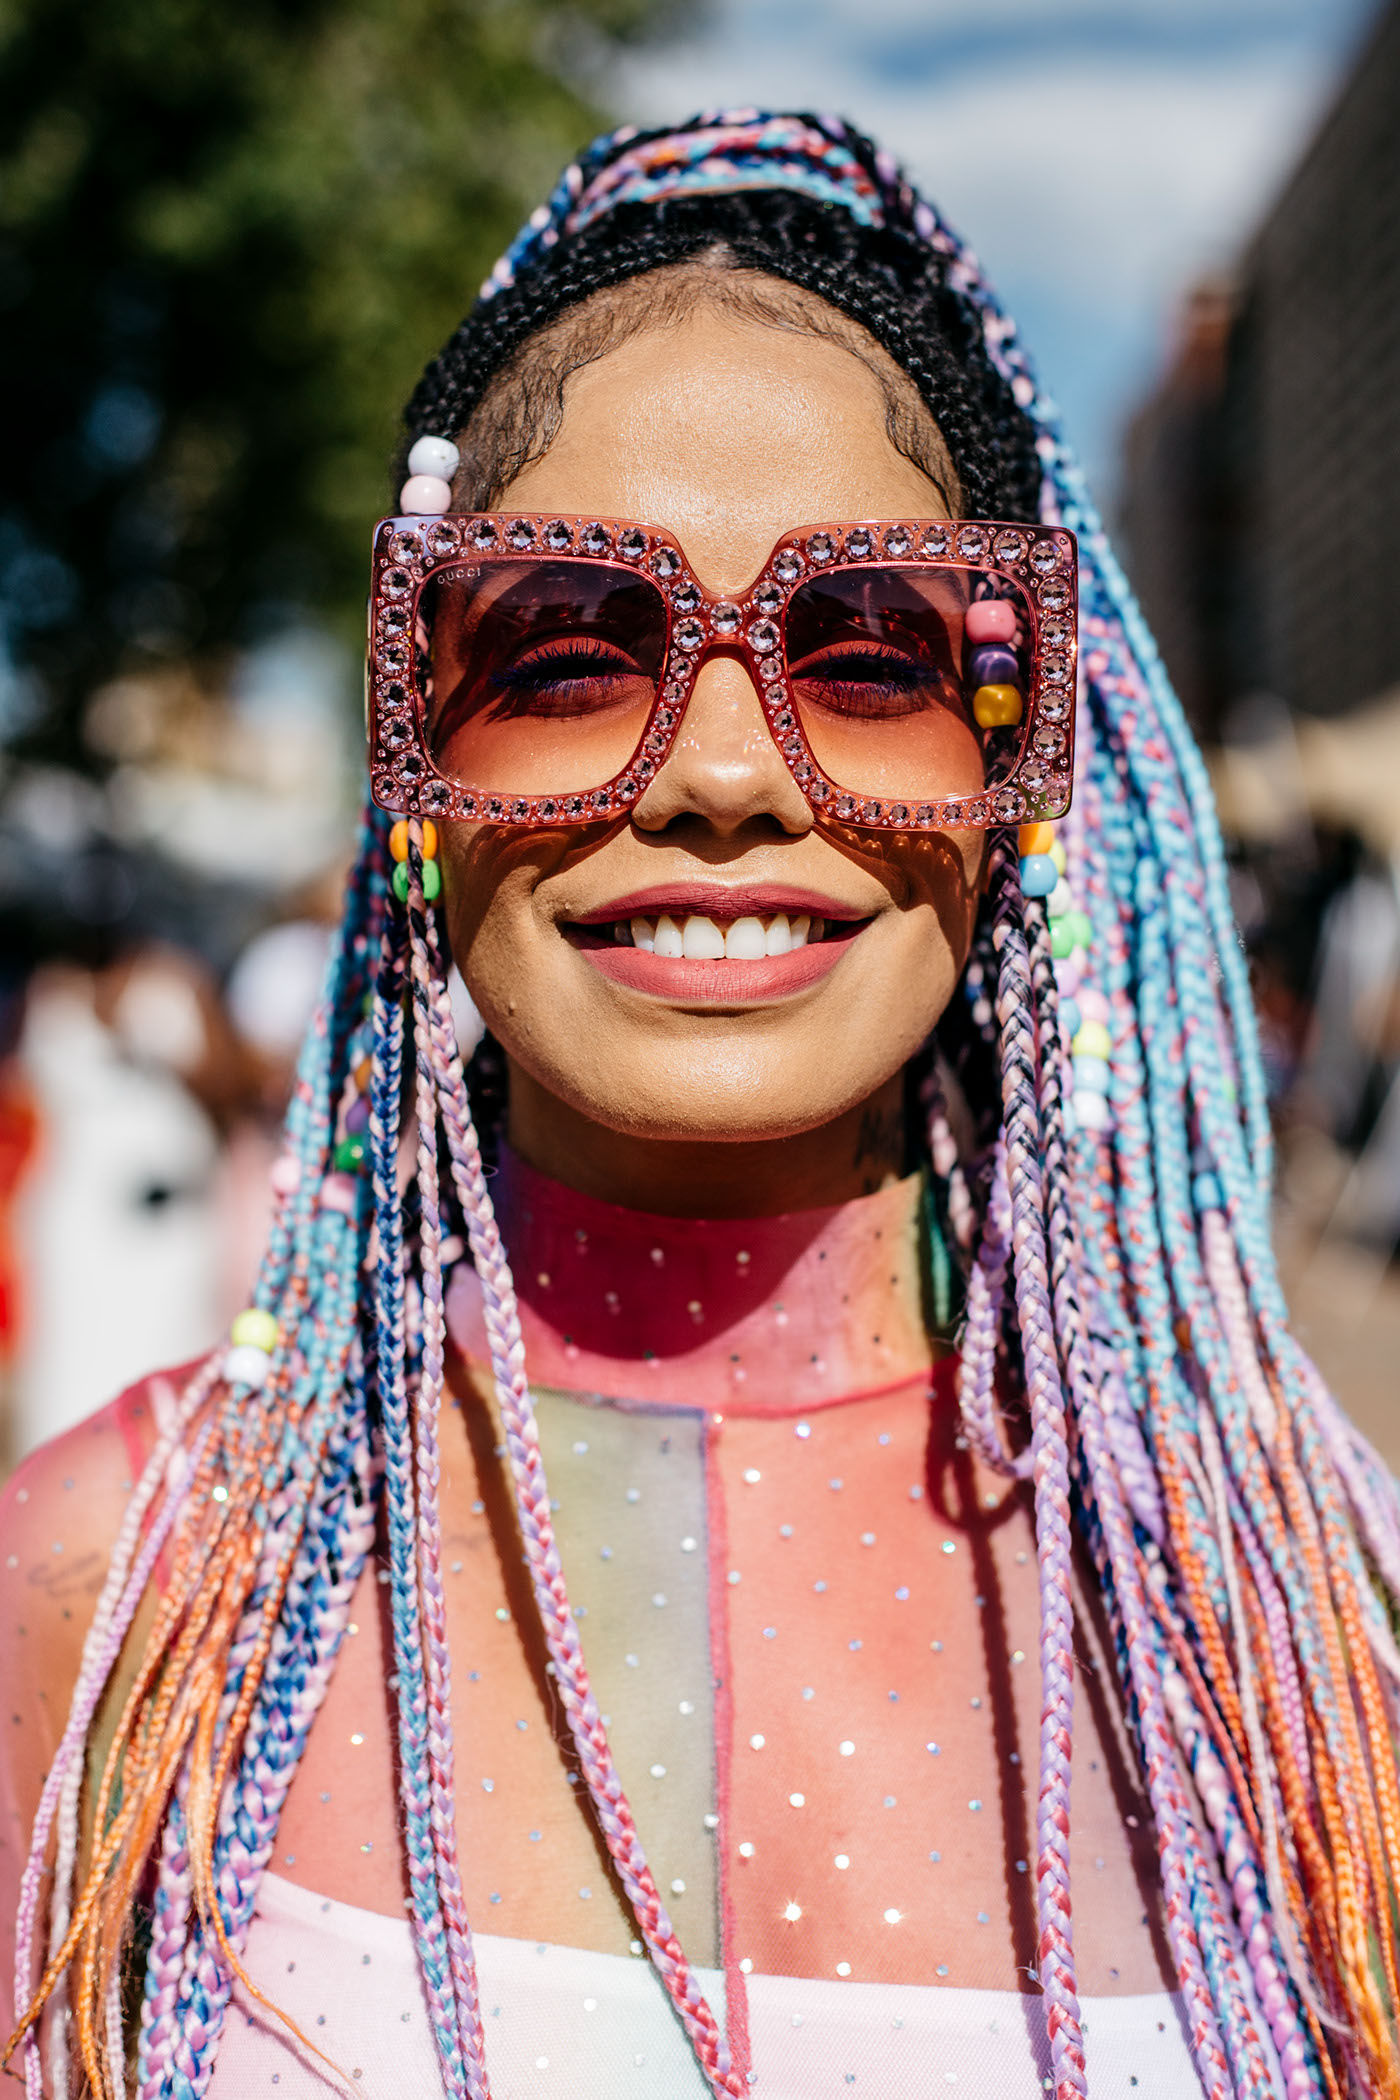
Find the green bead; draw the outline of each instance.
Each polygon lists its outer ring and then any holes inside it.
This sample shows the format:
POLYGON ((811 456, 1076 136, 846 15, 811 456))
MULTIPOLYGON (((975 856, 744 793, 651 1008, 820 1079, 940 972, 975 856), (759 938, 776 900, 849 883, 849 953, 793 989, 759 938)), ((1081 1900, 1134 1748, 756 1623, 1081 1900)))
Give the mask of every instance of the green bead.
POLYGON ((1088 947, 1092 939, 1092 924, 1087 914, 1077 908, 1066 915, 1066 923, 1071 929, 1074 946, 1088 947))
MULTIPOLYGON (((424 897, 427 902, 433 902, 441 892, 441 875, 438 863, 435 859, 427 859, 422 863, 421 882, 424 897)), ((409 873, 407 862, 398 862, 394 867, 391 880, 394 894, 400 903, 406 903, 409 889, 409 873)))
POLYGON ((1076 945, 1071 923, 1072 916, 1064 918, 1052 920, 1050 924, 1052 955, 1055 959, 1066 959, 1071 953, 1076 945))
POLYGON ((362 1135, 356 1134, 344 1138, 335 1145, 332 1155, 332 1166, 337 1171, 352 1173, 357 1172, 363 1165, 366 1150, 365 1141, 362 1135))
POLYGON ((254 1346, 270 1353, 276 1345, 279 1330, 277 1319, 271 1312, 261 1308, 253 1307, 246 1309, 234 1318, 230 1330, 230 1340, 236 1346, 254 1346))

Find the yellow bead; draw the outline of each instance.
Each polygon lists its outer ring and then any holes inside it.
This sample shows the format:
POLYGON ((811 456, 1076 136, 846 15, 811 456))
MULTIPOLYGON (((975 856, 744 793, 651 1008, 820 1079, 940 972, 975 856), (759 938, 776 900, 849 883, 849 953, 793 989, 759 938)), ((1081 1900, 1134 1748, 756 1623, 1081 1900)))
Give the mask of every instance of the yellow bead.
POLYGON ((1021 721, 1023 706, 1022 694, 1013 685, 986 685, 978 688, 973 698, 973 714, 978 725, 986 729, 1014 726, 1021 721))
MULTIPOLYGON (((392 858, 399 863, 406 863, 409 846, 409 826, 407 820, 398 820, 391 829, 389 843, 392 858)), ((431 819, 423 819, 422 824, 422 855, 425 860, 435 859, 438 849, 438 836, 436 827, 431 819)))
POLYGON ((252 1346, 271 1353, 278 1339, 278 1321, 271 1312, 261 1308, 252 1307, 246 1309, 234 1318, 230 1330, 230 1339, 235 1347, 252 1346))
POLYGON ((1051 853, 1054 841, 1054 829, 1050 823, 1040 822, 1022 825, 1019 829, 1018 842, 1018 854, 1023 858, 1032 855, 1047 855, 1051 853))
POLYGON ((1090 1056, 1106 1060, 1110 1057, 1112 1044, 1108 1029, 1101 1021, 1084 1021, 1072 1040, 1072 1054, 1090 1056))
POLYGON ((1065 874, 1067 863, 1064 845, 1056 838, 1049 850, 1051 858, 1058 872, 1061 876, 1065 874))

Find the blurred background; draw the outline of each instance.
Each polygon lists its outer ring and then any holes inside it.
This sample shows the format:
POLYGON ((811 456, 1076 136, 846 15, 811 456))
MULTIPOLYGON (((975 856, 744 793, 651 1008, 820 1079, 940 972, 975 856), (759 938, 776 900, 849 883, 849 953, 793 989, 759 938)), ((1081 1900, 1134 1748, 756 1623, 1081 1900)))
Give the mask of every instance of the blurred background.
POLYGON ((610 122, 660 123, 721 102, 841 110, 892 148, 977 248, 1024 330, 1085 459, 1214 771, 1263 1022, 1281 1146, 1278 1228, 1296 1320, 1345 1403, 1400 1466, 1400 887, 1400 122, 1400 0, 384 0, 11 0, 0 21, 0 1305, 0 1467, 149 1369, 194 1355, 246 1298, 265 1217, 266 1176, 298 1038, 314 998, 354 831, 361 760, 359 645, 369 524, 386 507, 401 402, 501 249, 577 145, 610 122))

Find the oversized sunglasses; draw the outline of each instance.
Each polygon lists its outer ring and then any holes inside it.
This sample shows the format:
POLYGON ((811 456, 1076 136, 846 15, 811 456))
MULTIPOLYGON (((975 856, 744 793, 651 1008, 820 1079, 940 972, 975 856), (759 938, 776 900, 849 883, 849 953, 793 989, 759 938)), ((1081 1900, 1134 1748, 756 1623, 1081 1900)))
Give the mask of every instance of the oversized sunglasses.
POLYGON ((980 827, 1060 817, 1070 802, 1077 639, 1077 563, 1074 537, 1060 527, 928 520, 826 523, 784 533, 747 590, 725 597, 701 586, 674 534, 649 523, 540 515, 477 514, 386 518, 375 528, 366 702, 373 796, 387 811, 525 825, 609 821, 639 799, 675 744, 701 667, 716 653, 739 659, 755 686, 771 739, 818 817, 885 830, 980 827))

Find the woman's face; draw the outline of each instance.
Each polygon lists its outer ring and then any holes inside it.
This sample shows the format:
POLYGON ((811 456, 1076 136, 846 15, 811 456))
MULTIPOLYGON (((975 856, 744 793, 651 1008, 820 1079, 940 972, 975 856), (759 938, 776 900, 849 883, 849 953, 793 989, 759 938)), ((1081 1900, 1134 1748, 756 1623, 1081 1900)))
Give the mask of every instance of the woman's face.
MULTIPOLYGON (((980 833, 880 838, 820 828, 769 737, 755 689, 739 660, 713 657, 703 667, 673 751, 621 827, 528 833, 464 822, 443 827, 444 892, 451 949, 478 1007, 512 1063, 511 1137, 537 1163, 570 1179, 597 1179, 568 1154, 720 1144, 735 1164, 736 1141, 784 1141, 840 1121, 889 1119, 900 1070, 948 1003, 969 947, 984 845, 980 833), (616 923, 705 920, 722 935, 740 918, 770 925, 779 911, 826 923, 819 951, 744 985, 742 959, 710 971, 625 949, 613 934, 616 923), (614 954, 633 954, 633 966, 609 967, 614 954)), ((504 490, 498 509, 633 518, 669 527, 709 589, 734 594, 752 582, 781 533, 814 520, 938 517, 947 509, 928 479, 889 443, 884 396, 873 373, 838 344, 741 320, 704 304, 684 320, 638 334, 568 380, 561 426, 548 451, 504 490)), ((686 945, 715 945, 702 925, 686 945)), ((757 945, 751 924, 737 945, 757 945)))

